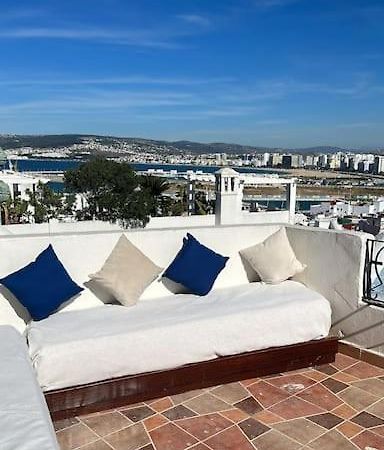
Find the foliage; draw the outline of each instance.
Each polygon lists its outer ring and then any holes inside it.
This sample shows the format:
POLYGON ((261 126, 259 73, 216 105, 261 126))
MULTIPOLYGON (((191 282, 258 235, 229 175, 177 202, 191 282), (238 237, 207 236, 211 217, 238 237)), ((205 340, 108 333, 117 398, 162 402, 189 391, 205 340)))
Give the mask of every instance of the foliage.
POLYGON ((22 200, 17 197, 14 201, 10 198, 5 202, 1 205, 3 209, 5 218, 5 223, 17 224, 18 223, 24 223, 28 221, 29 212, 28 211, 28 203, 26 200, 22 200))
POLYGON ((211 202, 207 200, 207 196, 205 192, 198 191, 195 195, 195 206, 196 214, 199 215, 206 215, 212 213, 214 209, 214 202, 211 201, 211 202))
POLYGON ((174 201, 169 197, 164 196, 164 193, 168 190, 170 186, 168 182, 162 178, 150 175, 145 175, 140 177, 140 184, 142 188, 153 200, 153 204, 151 210, 151 216, 164 216, 169 215, 173 205, 174 201))
POLYGON ((56 218, 61 211, 63 206, 62 195, 56 193, 46 184, 39 182, 34 192, 30 191, 26 191, 29 197, 29 203, 33 208, 34 212, 33 214, 35 223, 41 223, 46 222, 53 218, 56 218))
POLYGON ((125 163, 119 163, 100 158, 96 158, 83 164, 78 168, 65 172, 65 184, 73 192, 83 193, 89 205, 77 214, 79 219, 95 219, 119 223, 125 227, 134 227, 143 226, 148 222, 150 214, 154 207, 154 200, 146 189, 141 188, 140 177, 136 175, 129 165, 125 163))

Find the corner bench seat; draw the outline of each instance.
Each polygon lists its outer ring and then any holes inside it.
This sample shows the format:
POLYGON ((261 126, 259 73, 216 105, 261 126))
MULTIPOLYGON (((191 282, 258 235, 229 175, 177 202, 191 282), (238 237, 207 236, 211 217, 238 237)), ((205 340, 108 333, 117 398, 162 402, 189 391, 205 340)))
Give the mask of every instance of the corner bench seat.
POLYGON ((58 446, 48 410, 44 397, 39 386, 28 354, 28 350, 23 336, 12 327, 8 326, 0 326, 0 358, 1 362, 0 379, 0 450, 58 450, 58 446))
POLYGON ((80 311, 71 311, 55 314, 45 320, 30 323, 27 330, 30 354, 41 386, 45 392, 119 377, 174 368, 187 364, 211 360, 219 357, 268 348, 288 345, 322 338, 328 335, 331 324, 331 310, 329 302, 321 295, 298 282, 287 281, 277 285, 254 283, 214 290, 205 297, 183 294, 141 301, 134 307, 107 305, 80 311))

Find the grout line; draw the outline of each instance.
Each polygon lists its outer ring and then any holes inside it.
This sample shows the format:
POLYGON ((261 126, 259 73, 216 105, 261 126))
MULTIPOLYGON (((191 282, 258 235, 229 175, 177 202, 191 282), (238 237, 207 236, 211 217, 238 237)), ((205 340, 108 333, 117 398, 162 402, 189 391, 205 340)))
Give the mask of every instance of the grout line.
MULTIPOLYGON (((229 421, 232 424, 228 427, 215 433, 203 440, 200 440, 177 424, 179 419, 174 421, 170 421, 164 424, 158 426, 148 431, 147 430, 144 424, 144 419, 137 422, 133 422, 129 419, 118 409, 107 412, 116 412, 130 422, 122 428, 102 436, 97 433, 84 422, 81 416, 75 418, 79 421, 55 432, 57 434, 81 424, 88 428, 95 437, 95 440, 79 447, 76 448, 80 450, 90 444, 100 440, 113 448, 104 438, 118 432, 126 429, 136 424, 141 424, 144 428, 149 438, 151 444, 156 448, 156 447, 149 433, 168 424, 172 424, 195 440, 198 441, 188 448, 198 445, 199 442, 203 442, 207 446, 206 441, 225 431, 235 427, 240 430, 249 443, 254 444, 245 434, 236 421, 223 416, 222 412, 237 409, 242 410, 224 400, 211 391, 222 385, 219 385, 203 391, 192 397, 184 401, 186 403, 199 397, 207 393, 213 397, 229 405, 227 409, 219 411, 214 411, 203 414, 198 413, 197 411, 181 402, 176 405, 174 401, 168 396, 173 406, 161 412, 153 411, 156 415, 160 415, 164 417, 162 413, 177 406, 182 406, 187 407, 197 415, 196 418, 212 414, 217 414, 221 417, 229 421)), ((344 373, 344 371, 354 366, 360 362, 359 360, 341 369, 334 366, 337 371, 335 374, 323 374, 327 376, 322 380, 314 380, 305 374, 306 371, 302 372, 296 372, 291 376, 298 375, 304 376, 315 383, 294 394, 289 394, 286 398, 267 407, 265 407, 259 402, 263 408, 261 412, 265 411, 271 413, 270 409, 283 402, 288 400, 293 397, 298 398, 308 404, 316 406, 325 411, 311 415, 320 415, 326 413, 331 413, 343 404, 347 406, 351 407, 345 400, 336 393, 327 388, 322 382, 331 378, 338 373, 344 373), (298 395, 316 386, 316 384, 320 384, 331 394, 341 401, 343 403, 330 410, 328 410, 302 398, 298 395)), ((338 430, 336 426, 330 429, 325 429, 324 433, 318 436, 314 439, 303 445, 298 441, 274 428, 274 425, 278 423, 292 421, 300 418, 308 420, 309 415, 290 419, 285 419, 281 417, 281 420, 273 424, 266 424, 270 429, 276 431, 284 437, 298 443, 300 445, 304 448, 314 441, 318 439, 331 431, 335 431, 341 435, 350 442, 357 448, 355 444, 351 440, 351 438, 355 438, 367 430, 369 430, 375 434, 371 429, 365 428, 350 438, 344 435, 338 430)), ((376 376, 364 378, 358 378, 354 381, 344 382, 348 387, 354 387, 363 393, 372 395, 378 399, 361 411, 353 409, 358 414, 365 411, 380 402, 383 398, 352 384, 360 381, 378 379, 380 378, 377 374, 376 376)), ((276 386, 268 381, 270 378, 260 378, 249 386, 245 386, 239 382, 241 386, 249 395, 238 401, 241 401, 249 397, 256 399, 258 401, 249 390, 248 388, 262 381, 275 388, 280 389, 284 392, 280 387, 276 386)), ((291 374, 288 372, 281 375, 277 375, 271 379, 288 376, 291 374)), ((338 426, 350 421, 350 419, 341 418, 344 420, 338 426)), ((252 415, 244 411, 248 416, 248 418, 253 418, 254 414, 252 415)), ((145 403, 143 404, 152 409, 150 405, 145 403)), ((344 392, 346 390, 342 390, 340 393, 344 392)), ((192 417, 185 419, 194 419, 192 417)), ((257 436, 254 440, 258 438, 257 436)))

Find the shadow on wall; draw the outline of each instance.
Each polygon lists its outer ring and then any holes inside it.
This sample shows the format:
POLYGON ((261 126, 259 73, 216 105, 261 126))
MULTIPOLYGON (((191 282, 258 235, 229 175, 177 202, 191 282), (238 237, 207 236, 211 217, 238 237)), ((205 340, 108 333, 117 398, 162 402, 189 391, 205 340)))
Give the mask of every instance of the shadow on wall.
POLYGON ((355 343, 359 346, 359 342, 364 343, 364 348, 370 349, 384 353, 384 308, 382 311, 377 310, 377 315, 375 318, 375 314, 370 314, 370 320, 367 320, 368 315, 364 313, 368 312, 372 313, 373 310, 371 306, 367 305, 362 305, 357 309, 339 319, 332 324, 332 328, 336 330, 342 330, 343 328, 354 329, 350 333, 345 333, 343 339, 350 342, 355 343), (360 328, 355 327, 359 323, 366 325, 360 328), (383 319, 377 320, 381 316, 383 319))

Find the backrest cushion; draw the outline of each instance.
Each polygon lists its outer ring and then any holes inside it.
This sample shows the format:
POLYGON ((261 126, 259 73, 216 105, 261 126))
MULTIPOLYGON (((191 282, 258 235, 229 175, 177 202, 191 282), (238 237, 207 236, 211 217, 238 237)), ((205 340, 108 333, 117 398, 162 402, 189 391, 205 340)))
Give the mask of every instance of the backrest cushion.
POLYGON ((158 267, 123 235, 122 235, 101 269, 96 273, 90 275, 91 280, 101 287, 111 297, 105 300, 112 302, 116 300, 125 306, 131 306, 135 304, 145 289, 155 280, 162 270, 162 268, 158 267))
POLYGON ((41 320, 47 317, 59 307, 63 303, 81 292, 83 288, 79 287, 70 277, 62 264, 57 257, 51 244, 44 251, 39 254, 35 260, 26 266, 5 277, 0 279, 0 283, 8 289, 28 311, 34 320, 41 320))
POLYGON ((188 232, 187 237, 183 239, 183 243, 182 247, 170 265, 162 276, 172 281, 179 283, 186 287, 190 292, 199 295, 205 295, 209 293, 218 275, 224 268, 229 258, 221 255, 215 252, 209 248, 203 245, 188 232))
MULTIPOLYGON (((173 229, 135 230, 124 232, 129 240, 159 267, 168 267, 180 249, 180 243, 189 230, 203 244, 217 253, 230 257, 225 267, 215 281, 213 289, 244 284, 254 280, 255 273, 248 268, 240 256, 238 250, 261 242, 281 227, 277 224, 213 227, 177 228, 173 229)), ((54 246, 55 252, 70 276, 79 286, 86 287, 89 280, 89 274, 97 272, 105 262, 121 235, 121 232, 82 232, 46 235, 14 236, 0 236, 0 255, 7 255, 0 259, 0 278, 5 276, 28 264, 42 251, 50 244, 54 246)), ((98 292, 94 297, 91 292, 86 289, 62 305, 57 312, 90 307, 104 306, 98 292)), ((176 291, 172 288, 166 287, 161 279, 153 281, 143 293, 139 300, 149 300, 171 295, 176 291)))
POLYGON ((242 250, 239 253, 249 264, 260 277, 263 282, 270 283, 279 283, 286 280, 303 271, 307 267, 298 261, 288 239, 286 232, 285 227, 281 227, 279 230, 260 243, 242 250))

